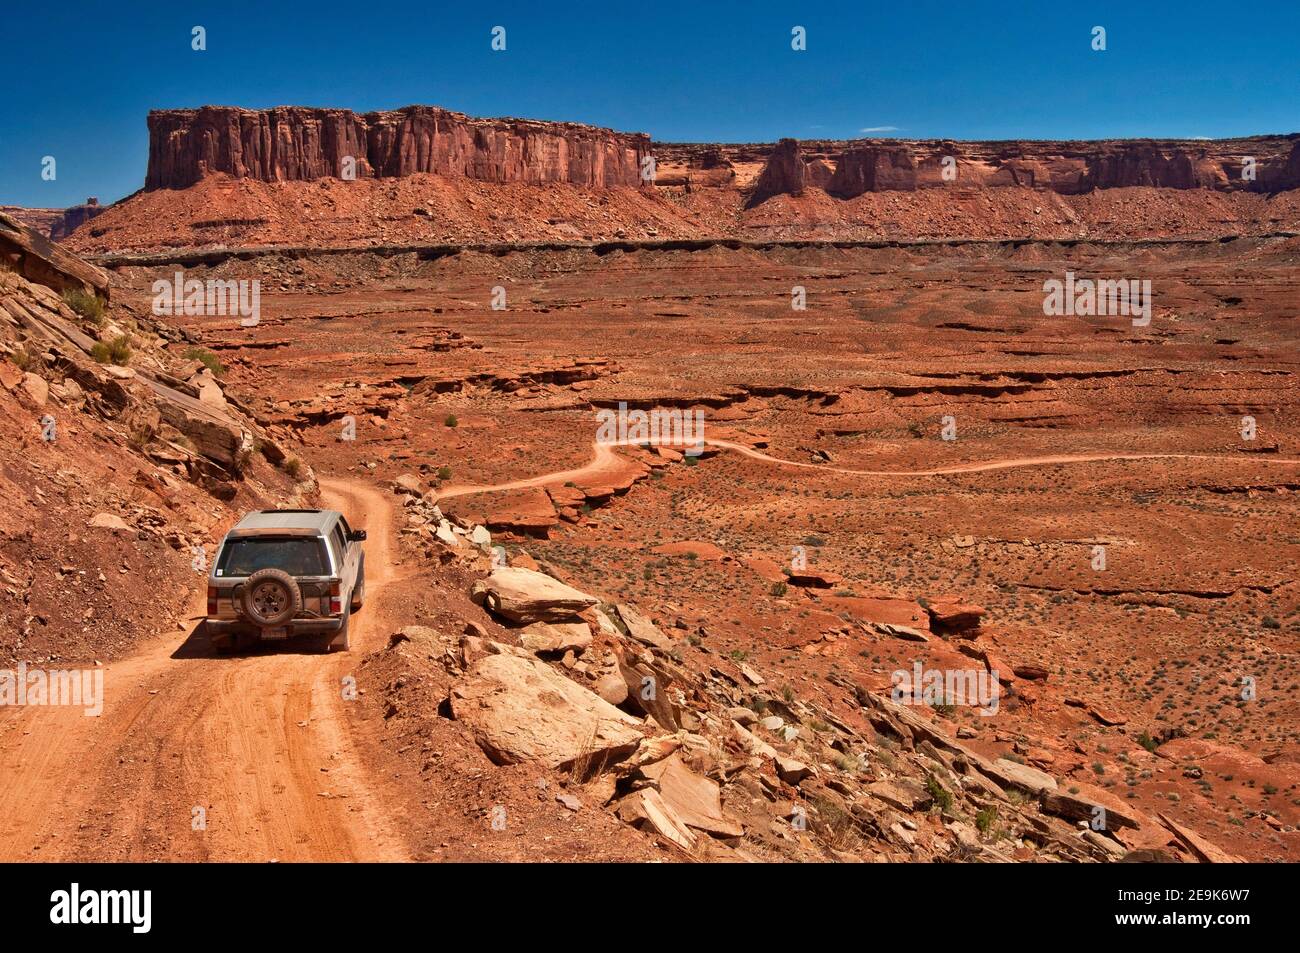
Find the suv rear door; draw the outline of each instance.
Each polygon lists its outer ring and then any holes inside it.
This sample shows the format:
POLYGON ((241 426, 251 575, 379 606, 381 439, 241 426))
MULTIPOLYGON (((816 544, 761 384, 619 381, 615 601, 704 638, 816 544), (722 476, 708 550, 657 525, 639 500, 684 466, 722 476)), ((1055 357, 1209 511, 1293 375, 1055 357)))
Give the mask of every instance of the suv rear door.
POLYGON ((356 580, 358 559, 356 547, 350 544, 347 538, 348 528, 345 520, 341 516, 329 533, 329 544, 335 554, 341 583, 341 590, 344 600, 349 599, 356 580))

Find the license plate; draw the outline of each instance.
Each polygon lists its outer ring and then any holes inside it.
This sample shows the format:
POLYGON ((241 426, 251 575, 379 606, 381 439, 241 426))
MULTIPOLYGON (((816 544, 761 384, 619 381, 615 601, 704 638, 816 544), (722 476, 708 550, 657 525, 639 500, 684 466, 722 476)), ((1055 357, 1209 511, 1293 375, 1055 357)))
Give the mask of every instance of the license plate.
POLYGON ((278 627, 262 630, 261 637, 267 640, 285 639, 289 636, 287 627, 278 627))

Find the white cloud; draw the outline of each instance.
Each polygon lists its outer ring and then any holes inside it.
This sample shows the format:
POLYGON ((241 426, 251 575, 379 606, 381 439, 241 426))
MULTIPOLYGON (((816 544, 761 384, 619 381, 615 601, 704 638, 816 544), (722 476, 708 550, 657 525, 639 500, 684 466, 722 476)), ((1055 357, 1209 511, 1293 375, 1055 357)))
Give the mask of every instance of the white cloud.
POLYGON ((866 127, 858 130, 863 133, 877 133, 899 131, 899 127, 888 125, 880 126, 866 127))

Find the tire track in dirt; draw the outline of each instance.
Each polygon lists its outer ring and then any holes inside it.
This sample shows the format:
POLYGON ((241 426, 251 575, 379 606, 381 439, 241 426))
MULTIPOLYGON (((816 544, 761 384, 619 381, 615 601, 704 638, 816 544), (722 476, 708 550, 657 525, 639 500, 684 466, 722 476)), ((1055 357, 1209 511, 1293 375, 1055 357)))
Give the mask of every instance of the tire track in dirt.
POLYGON ((366 773, 352 736, 340 683, 365 653, 379 647, 385 635, 383 589, 392 576, 392 515, 387 495, 359 481, 321 480, 326 505, 345 511, 354 525, 366 528, 367 603, 352 621, 352 652, 335 655, 314 654, 310 645, 280 647, 234 658, 214 656, 202 635, 173 632, 154 636, 138 654, 104 668, 104 712, 87 718, 79 708, 30 707, 0 713, 0 860, 397 860, 410 857, 405 838, 389 816, 383 789, 366 773), (192 830, 193 807, 207 808, 207 830, 192 830))

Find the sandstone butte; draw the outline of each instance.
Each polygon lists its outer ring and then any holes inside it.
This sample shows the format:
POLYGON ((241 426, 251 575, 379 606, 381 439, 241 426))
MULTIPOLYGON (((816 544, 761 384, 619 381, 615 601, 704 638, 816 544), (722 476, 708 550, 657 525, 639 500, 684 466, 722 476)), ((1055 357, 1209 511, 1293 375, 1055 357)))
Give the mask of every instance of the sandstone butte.
POLYGON ((511 119, 479 119, 431 106, 409 106, 398 110, 358 114, 344 109, 280 107, 262 111, 210 106, 196 109, 154 111, 149 114, 150 148, 145 190, 186 188, 212 172, 269 182, 347 177, 351 165, 357 178, 392 178, 424 172, 493 182, 564 183, 595 187, 636 186, 641 183, 641 160, 651 151, 648 135, 624 134, 586 125, 511 119))
POLYGON ((879 139, 807 140, 731 144, 653 142, 649 136, 576 123, 469 116, 434 106, 414 105, 395 110, 358 113, 344 109, 288 106, 259 110, 220 106, 152 111, 148 116, 149 156, 143 189, 107 207, 89 203, 67 210, 11 209, 12 215, 83 254, 131 255, 165 249, 251 246, 326 247, 693 241, 892 241, 970 239, 1116 240, 1270 235, 1300 228, 1300 135, 1266 135, 1220 140, 976 141, 879 139))
POLYGON ((1075 142, 975 142, 903 140, 795 141, 743 146, 652 144, 647 134, 619 132, 581 124, 506 118, 476 118, 433 106, 417 106, 359 114, 346 109, 287 107, 259 110, 215 106, 150 112, 148 119, 150 141, 145 190, 186 188, 212 172, 271 183, 345 176, 345 161, 353 159, 357 178, 390 178, 429 173, 501 183, 563 183, 594 187, 641 186, 643 161, 648 155, 698 171, 725 168, 745 157, 765 163, 751 202, 816 186, 841 199, 879 191, 907 191, 959 182, 965 186, 1037 188, 1064 194, 1125 187, 1271 192, 1300 187, 1300 143, 1295 136, 1209 141, 1155 140, 1075 142), (1253 160, 1253 172, 1244 171, 1243 159, 1253 160))

